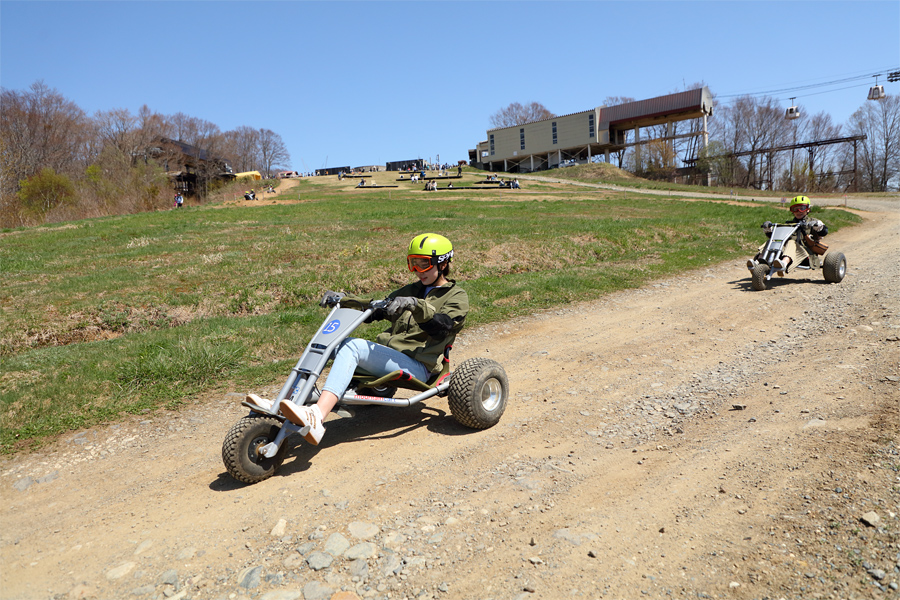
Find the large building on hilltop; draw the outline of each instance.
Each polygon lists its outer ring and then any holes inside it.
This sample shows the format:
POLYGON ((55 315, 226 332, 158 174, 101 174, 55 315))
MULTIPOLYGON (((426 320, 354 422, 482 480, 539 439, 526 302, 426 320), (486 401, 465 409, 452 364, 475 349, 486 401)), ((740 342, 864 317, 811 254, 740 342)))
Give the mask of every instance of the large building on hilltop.
POLYGON ((713 111, 712 95, 705 85, 697 89, 609 107, 603 106, 584 111, 515 126, 487 130, 487 139, 468 152, 470 165, 481 169, 508 172, 532 172, 556 167, 562 164, 589 162, 592 156, 603 155, 608 163, 610 153, 634 146, 639 158, 641 146, 654 140, 641 140, 641 128, 666 124, 667 135, 657 139, 668 140, 691 136, 703 136, 703 148, 708 143, 707 118, 713 111), (671 122, 702 118, 702 130, 676 136, 669 135, 671 122), (626 143, 626 131, 634 131, 633 141, 626 143))

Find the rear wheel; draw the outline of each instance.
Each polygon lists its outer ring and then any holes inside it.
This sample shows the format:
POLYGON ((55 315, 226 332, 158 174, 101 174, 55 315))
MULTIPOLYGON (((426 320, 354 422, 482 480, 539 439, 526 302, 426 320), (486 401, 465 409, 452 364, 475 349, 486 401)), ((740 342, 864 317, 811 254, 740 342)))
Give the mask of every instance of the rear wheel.
POLYGON ((508 394, 508 378, 502 366, 494 360, 482 358, 472 358, 463 362, 453 371, 448 390, 448 402, 451 412, 457 421, 466 426, 476 429, 485 429, 497 424, 506 408, 508 394))
POLYGON ((393 398, 397 391, 397 388, 392 386, 383 386, 379 387, 359 387, 356 391, 358 395, 371 396, 381 398, 393 398))
POLYGON ((272 476, 283 461, 287 444, 282 444, 277 454, 272 458, 267 458, 261 454, 260 449, 276 438, 282 424, 277 418, 252 413, 237 422, 227 434, 222 447, 223 462, 229 474, 238 481, 251 484, 262 481, 272 476))
POLYGON ((763 263, 761 263, 754 266, 751 272, 751 278, 752 280, 751 284, 753 289, 759 291, 766 290, 767 287, 766 282, 766 277, 769 272, 769 266, 763 263))
POLYGON ((828 253, 823 262, 823 274, 826 281, 830 283, 840 283, 846 274, 846 260, 843 253, 838 252, 828 253))

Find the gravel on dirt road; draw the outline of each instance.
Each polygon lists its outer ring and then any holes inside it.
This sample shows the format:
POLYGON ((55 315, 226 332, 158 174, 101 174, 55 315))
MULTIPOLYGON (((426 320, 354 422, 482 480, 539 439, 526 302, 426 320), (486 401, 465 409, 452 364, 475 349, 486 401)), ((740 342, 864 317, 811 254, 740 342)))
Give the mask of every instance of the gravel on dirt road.
MULTIPOLYGON (((407 409, 361 407, 353 418, 329 419, 326 436, 317 448, 297 440, 275 477, 248 487, 227 476, 218 453, 228 428, 247 411, 239 405, 247 389, 205 398, 176 413, 159 413, 63 437, 49 449, 0 460, 2 599, 336 600, 642 598, 897 598, 900 579, 900 447, 898 437, 898 343, 900 339, 900 221, 896 204, 877 201, 880 212, 862 212, 865 224, 829 235, 828 243, 848 256, 848 274, 841 284, 826 284, 818 273, 775 279, 767 292, 753 292, 744 264, 722 263, 602 299, 464 332, 454 349, 454 363, 478 355, 503 363, 511 383, 511 403, 498 426, 474 432, 454 422, 443 399, 407 409)), ((273 382, 258 393, 275 394, 281 382, 273 382)))

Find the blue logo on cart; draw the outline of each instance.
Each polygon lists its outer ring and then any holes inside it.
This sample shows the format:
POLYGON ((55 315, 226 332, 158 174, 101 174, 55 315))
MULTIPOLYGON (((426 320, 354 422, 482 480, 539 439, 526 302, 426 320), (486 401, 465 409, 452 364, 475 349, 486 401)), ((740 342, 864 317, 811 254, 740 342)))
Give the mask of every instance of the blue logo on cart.
POLYGON ((340 321, 336 319, 330 322, 323 328, 322 333, 325 334, 329 334, 337 331, 340 326, 340 321))

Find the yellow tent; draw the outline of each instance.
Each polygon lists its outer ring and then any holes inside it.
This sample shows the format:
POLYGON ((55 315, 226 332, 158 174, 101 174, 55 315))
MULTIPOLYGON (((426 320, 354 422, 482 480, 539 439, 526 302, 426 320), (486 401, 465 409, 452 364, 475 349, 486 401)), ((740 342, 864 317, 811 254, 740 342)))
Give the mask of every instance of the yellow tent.
POLYGON ((248 171, 246 172, 236 173, 235 176, 236 179, 245 178, 249 178, 253 180, 261 180, 262 178, 260 172, 256 171, 248 171))

